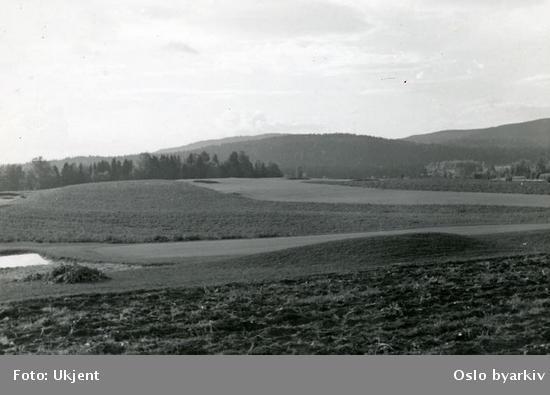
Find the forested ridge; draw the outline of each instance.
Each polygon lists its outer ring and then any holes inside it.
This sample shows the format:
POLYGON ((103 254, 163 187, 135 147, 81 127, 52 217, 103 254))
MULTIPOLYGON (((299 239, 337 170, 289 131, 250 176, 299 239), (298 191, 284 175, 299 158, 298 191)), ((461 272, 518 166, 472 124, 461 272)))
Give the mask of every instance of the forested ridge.
POLYGON ((29 166, 17 165, 5 165, 0 167, 0 190, 7 191, 45 189, 84 183, 142 179, 182 179, 205 178, 244 177, 250 178, 265 177, 281 177, 282 173, 276 163, 258 161, 252 162, 247 154, 243 152, 231 152, 226 160, 220 161, 217 155, 211 155, 204 151, 199 153, 190 153, 185 158, 181 155, 172 154, 164 155, 141 154, 138 160, 112 158, 110 161, 102 160, 89 164, 65 162, 61 168, 47 161, 40 157, 33 160, 29 166))

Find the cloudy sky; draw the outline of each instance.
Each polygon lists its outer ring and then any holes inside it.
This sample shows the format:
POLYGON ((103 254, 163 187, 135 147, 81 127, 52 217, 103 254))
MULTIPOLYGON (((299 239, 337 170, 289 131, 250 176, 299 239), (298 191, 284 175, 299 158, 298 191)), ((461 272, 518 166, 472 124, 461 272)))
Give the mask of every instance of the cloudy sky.
POLYGON ((198 0, 47 0, 12 0, 3 2, 0 17, 0 163, 25 161, 39 155, 52 159, 83 154, 117 154, 141 152, 213 138, 272 132, 352 132, 393 138, 450 128, 479 127, 550 116, 550 22, 550 0, 198 0))

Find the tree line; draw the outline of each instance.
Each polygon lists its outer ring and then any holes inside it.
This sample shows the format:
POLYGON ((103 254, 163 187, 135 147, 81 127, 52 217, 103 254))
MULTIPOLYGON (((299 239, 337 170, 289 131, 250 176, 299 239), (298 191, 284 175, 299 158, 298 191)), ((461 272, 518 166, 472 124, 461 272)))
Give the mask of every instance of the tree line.
POLYGON ((121 160, 114 158, 110 161, 103 160, 87 165, 65 162, 61 168, 48 162, 40 157, 33 160, 29 166, 17 165, 8 165, 0 166, 0 191, 11 191, 45 189, 71 185, 95 182, 146 179, 177 179, 237 177, 244 178, 279 177, 283 175, 277 164, 258 161, 252 163, 248 155, 242 152, 232 152, 227 160, 220 162, 216 154, 212 156, 206 152, 192 153, 185 158, 179 155, 154 155, 146 153, 140 155, 136 163, 132 160, 127 159, 121 160))
POLYGON ((550 161, 543 157, 535 161, 523 159, 504 165, 492 165, 481 161, 467 160, 459 160, 434 162, 427 165, 425 175, 432 176, 450 178, 485 178, 489 179, 496 178, 501 178, 510 180, 514 177, 520 176, 530 179, 536 179, 541 177, 548 178, 550 171, 550 161))

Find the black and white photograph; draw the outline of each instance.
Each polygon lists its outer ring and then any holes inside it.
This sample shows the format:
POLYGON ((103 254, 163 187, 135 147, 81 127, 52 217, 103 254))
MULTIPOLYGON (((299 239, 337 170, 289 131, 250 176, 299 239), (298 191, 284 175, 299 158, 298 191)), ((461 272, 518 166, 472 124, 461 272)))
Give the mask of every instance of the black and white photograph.
POLYGON ((0 354, 7 355, 227 355, 550 355, 550 0, 85 0, 5 0, 0 6, 0 354))

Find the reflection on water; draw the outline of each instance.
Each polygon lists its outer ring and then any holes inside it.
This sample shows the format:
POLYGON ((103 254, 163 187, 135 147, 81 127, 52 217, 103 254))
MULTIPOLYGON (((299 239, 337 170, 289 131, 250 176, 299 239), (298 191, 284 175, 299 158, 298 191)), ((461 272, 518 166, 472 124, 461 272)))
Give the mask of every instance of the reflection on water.
POLYGON ((18 267, 40 265, 44 265, 52 263, 38 254, 32 253, 28 253, 26 254, 11 255, 5 256, 0 256, 0 268, 5 268, 18 267))

